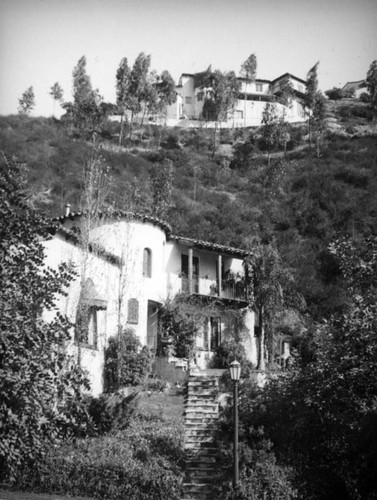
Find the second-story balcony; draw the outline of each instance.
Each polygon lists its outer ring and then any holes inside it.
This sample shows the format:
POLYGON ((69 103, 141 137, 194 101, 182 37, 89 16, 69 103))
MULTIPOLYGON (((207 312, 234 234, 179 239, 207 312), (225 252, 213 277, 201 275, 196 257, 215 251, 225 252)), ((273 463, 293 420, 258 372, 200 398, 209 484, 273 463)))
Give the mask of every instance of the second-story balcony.
POLYGON ((244 302, 247 301, 247 297, 246 288, 244 282, 240 280, 235 280, 227 279, 221 280, 221 287, 219 292, 219 285, 217 280, 204 277, 193 276, 190 287, 190 279, 186 276, 182 276, 182 291, 186 293, 205 296, 244 302))

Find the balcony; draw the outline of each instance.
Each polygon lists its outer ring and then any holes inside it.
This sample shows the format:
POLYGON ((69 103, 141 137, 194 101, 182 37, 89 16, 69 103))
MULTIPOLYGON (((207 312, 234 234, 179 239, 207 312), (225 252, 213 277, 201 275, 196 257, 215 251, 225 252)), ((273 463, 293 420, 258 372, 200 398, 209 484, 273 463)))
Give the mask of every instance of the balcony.
POLYGON ((214 297, 234 301, 247 302, 247 295, 245 286, 243 280, 227 279, 221 281, 221 292, 219 295, 219 289, 217 281, 206 277, 200 278, 197 276, 192 276, 192 285, 190 289, 189 277, 182 276, 182 292, 209 297, 214 297))

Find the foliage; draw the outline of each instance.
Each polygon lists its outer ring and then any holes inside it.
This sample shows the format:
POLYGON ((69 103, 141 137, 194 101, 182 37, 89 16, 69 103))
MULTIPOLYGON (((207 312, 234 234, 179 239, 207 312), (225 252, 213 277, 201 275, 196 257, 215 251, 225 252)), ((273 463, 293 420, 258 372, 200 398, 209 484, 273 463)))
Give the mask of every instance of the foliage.
POLYGON ((318 61, 309 71, 307 75, 306 87, 305 98, 305 104, 308 109, 312 110, 314 106, 317 92, 318 92, 318 74, 317 76, 319 63, 318 61))
POLYGON ((171 160, 165 160, 162 164, 158 163, 155 163, 151 171, 151 178, 153 198, 152 211, 153 215, 164 220, 166 217, 171 204, 172 192, 172 188, 173 166, 171 160))
POLYGON ((91 426, 89 434, 94 435, 102 435, 112 430, 117 430, 126 428, 129 424, 131 418, 135 413, 141 394, 137 391, 133 390, 131 391, 120 391, 109 394, 102 394, 98 397, 88 397, 86 402, 89 415, 91 419, 91 426))
POLYGON ((90 78, 86 71, 86 57, 82 56, 79 60, 73 71, 73 102, 71 105, 71 110, 75 126, 92 134, 103 118, 103 111, 101 107, 102 99, 97 90, 93 90, 90 78))
POLYGON ((377 112, 377 60, 374 60, 371 64, 368 70, 366 78, 366 82, 368 91, 369 91, 370 97, 371 106, 376 116, 377 112))
POLYGON ((181 424, 145 420, 135 418, 127 429, 99 437, 88 438, 57 449, 52 449, 40 466, 38 475, 34 469, 24 470, 18 484, 24 488, 64 495, 89 497, 104 500, 121 500, 125 498, 132 500, 160 500, 164 499, 179 500, 181 492, 183 457, 183 429, 181 424))
POLYGON ((121 114, 121 124, 119 140, 119 145, 121 145, 123 136, 124 124, 124 120, 127 119, 126 111, 130 107, 131 101, 131 97, 129 92, 130 76, 130 69, 128 65, 128 61, 125 56, 121 61, 118 68, 116 75, 116 102, 118 110, 121 114))
POLYGON ((331 100, 341 100, 344 96, 343 97, 343 92, 341 88, 333 87, 333 88, 326 91, 325 92, 326 96, 331 100))
POLYGON ((211 360, 211 368, 220 369, 229 369, 231 363, 236 359, 241 365, 241 378, 249 378, 252 367, 251 362, 247 361, 246 351, 244 345, 239 338, 231 338, 225 340, 215 349, 213 358, 211 360))
POLYGON ((289 138, 289 132, 288 134, 289 127, 288 123, 284 120, 284 115, 279 116, 278 109, 276 103, 266 103, 262 116, 261 139, 259 142, 260 146, 265 146, 268 152, 268 162, 270 165, 270 153, 274 148, 280 144, 286 144, 289 138))
POLYGON ((218 496, 226 500, 269 499, 281 499, 288 500, 298 498, 294 480, 294 471, 290 466, 283 463, 277 459, 274 449, 274 445, 263 428, 263 424, 259 426, 258 422, 254 422, 255 407, 258 403, 257 396, 261 391, 250 381, 243 380, 240 384, 239 409, 239 464, 240 474, 238 487, 236 491, 231 486, 232 471, 231 467, 232 461, 232 449, 230 445, 232 441, 233 422, 232 407, 228 407, 221 413, 217 438, 217 442, 219 449, 219 459, 222 466, 222 473, 218 480, 221 485, 218 489, 218 496))
POLYGON ((22 96, 19 100, 19 107, 18 109, 20 114, 28 115, 35 106, 35 96, 34 91, 32 86, 31 85, 22 95, 22 96))
POLYGON ((292 105, 292 101, 295 95, 294 88, 291 82, 289 77, 286 77, 281 80, 278 93, 277 94, 278 101, 285 106, 291 107, 290 106, 292 105))
POLYGON ((241 76, 247 80, 248 82, 250 81, 254 81, 256 76, 257 66, 257 58, 255 54, 253 53, 245 60, 241 67, 241 73, 240 71, 241 76))
POLYGON ((343 239, 334 241, 330 246, 330 252, 337 261, 344 278, 344 284, 349 298, 348 307, 343 313, 334 315, 328 322, 316 327, 311 340, 314 345, 314 355, 283 377, 273 380, 260 392, 251 391, 241 404, 241 428, 252 433, 263 427, 263 433, 273 444, 278 461, 292 467, 295 472, 295 481, 301 498, 325 499, 330 498, 358 499, 376 499, 373 473, 377 458, 375 429, 377 410, 376 358, 377 352, 377 309, 375 300, 377 284, 377 237, 369 237, 358 241, 343 239))
POLYGON ((57 82, 55 82, 53 86, 50 88, 50 92, 49 93, 53 98, 56 101, 62 101, 63 97, 63 90, 59 83, 57 82))
POLYGON ((274 337, 276 330, 279 314, 283 311, 284 307, 294 304, 295 293, 293 283, 293 277, 289 271, 283 265, 282 260, 275 243, 257 246, 253 249, 252 256, 245 260, 246 274, 249 279, 249 287, 250 307, 254 309, 258 315, 259 339, 258 370, 265 370, 265 353, 267 353, 267 359, 272 363, 273 353, 274 337))
MULTIPOLYGON (((234 72, 223 73, 219 70, 214 71, 216 72, 209 73, 202 86, 202 88, 206 88, 210 96, 209 99, 213 108, 212 112, 213 116, 209 117, 217 121, 225 121, 229 118, 229 114, 233 112, 238 100, 238 93, 240 88, 240 84, 234 72)), ((203 111, 203 117, 208 120, 204 110, 203 111)))
POLYGON ((44 267, 44 250, 39 238, 48 238, 48 224, 28 206, 21 178, 20 166, 5 158, 0 175, 1 203, 0 207, 1 241, 1 300, 0 389, 2 396, 0 408, 0 468, 3 478, 14 479, 17 470, 29 463, 40 459, 48 442, 57 443, 84 429, 87 421, 82 402, 82 389, 88 389, 89 385, 83 373, 66 353, 66 343, 69 339, 71 325, 65 317, 55 311, 56 297, 63 292, 73 278, 73 270, 66 264, 61 264, 57 270, 44 267), (44 319, 48 313, 50 320, 44 319))
POLYGON ((159 327, 160 337, 167 340, 171 340, 175 356, 182 358, 192 359, 194 353, 195 339, 200 325, 197 321, 199 316, 202 317, 200 312, 193 302, 183 294, 177 295, 172 299, 167 299, 160 309, 159 314, 159 327))
POLYGON ((105 353, 104 375, 106 392, 111 392, 123 387, 142 385, 145 381, 151 369, 151 356, 148 346, 141 347, 141 343, 132 328, 125 328, 121 333, 119 338, 110 337, 105 353))

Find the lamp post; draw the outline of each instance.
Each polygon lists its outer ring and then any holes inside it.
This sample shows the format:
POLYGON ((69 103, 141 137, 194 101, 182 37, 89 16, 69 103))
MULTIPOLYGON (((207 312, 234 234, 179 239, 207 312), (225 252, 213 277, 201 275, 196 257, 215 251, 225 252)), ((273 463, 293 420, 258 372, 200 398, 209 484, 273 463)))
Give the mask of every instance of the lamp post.
POLYGON ((235 491, 237 487, 239 479, 238 450, 238 384, 240 377, 241 370, 241 366, 239 362, 235 360, 231 363, 230 368, 230 373, 233 384, 234 393, 233 404, 234 426, 233 458, 233 487, 235 491))

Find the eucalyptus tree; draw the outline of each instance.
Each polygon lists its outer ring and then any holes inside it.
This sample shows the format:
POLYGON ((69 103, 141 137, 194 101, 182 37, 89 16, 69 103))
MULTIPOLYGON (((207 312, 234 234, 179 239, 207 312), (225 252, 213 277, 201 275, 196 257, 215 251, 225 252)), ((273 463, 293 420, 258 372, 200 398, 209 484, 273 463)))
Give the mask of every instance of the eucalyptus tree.
POLYGON ((79 60, 73 71, 73 98, 72 111, 74 123, 79 128, 93 132, 101 120, 102 116, 101 105, 102 99, 97 90, 93 90, 90 78, 86 70, 87 61, 85 56, 82 56, 79 60))
POLYGON ((309 144, 311 145, 312 120, 311 119, 317 96, 318 88, 318 72, 319 60, 309 71, 307 74, 306 86, 306 90, 304 98, 304 103, 307 110, 308 119, 309 135, 309 144))
POLYGON ((241 73, 240 71, 241 76, 245 79, 244 102, 244 126, 246 126, 246 111, 247 89, 247 83, 255 82, 257 67, 257 56, 253 53, 245 60, 241 67, 241 73))
POLYGON ((375 117, 377 114, 377 60, 374 60, 371 64, 367 73, 366 79, 367 87, 368 90, 370 94, 370 98, 372 109, 374 113, 375 117))
POLYGON ((55 116, 55 106, 56 102, 62 102, 63 100, 63 90, 61 86, 60 86, 58 82, 56 82, 50 89, 50 90, 49 94, 52 96, 53 100, 53 116, 55 116))
POLYGON ((124 121, 127 120, 127 112, 130 107, 130 75, 131 71, 128 65, 128 61, 125 56, 121 61, 116 74, 116 102, 118 110, 121 114, 121 119, 119 141, 119 145, 123 144, 122 143, 124 128, 124 121))
POLYGON ((238 94, 240 90, 240 83, 233 71, 227 72, 222 72, 218 69, 213 72, 208 72, 202 83, 202 88, 206 88, 208 96, 204 102, 202 113, 202 115, 216 122, 215 124, 213 148, 212 156, 214 156, 216 149, 216 143, 218 123, 223 122, 228 120, 229 116, 233 114, 238 101, 238 94))
POLYGON ((151 56, 141 52, 137 57, 130 73, 129 90, 129 98, 128 105, 131 112, 130 131, 130 137, 131 139, 134 116, 142 111, 142 107, 148 95, 150 81, 148 81, 148 77, 151 60, 151 56))
POLYGON ((33 86, 31 86, 27 89, 26 89, 19 100, 19 107, 18 109, 20 114, 28 115, 35 106, 35 96, 33 88, 33 86))

